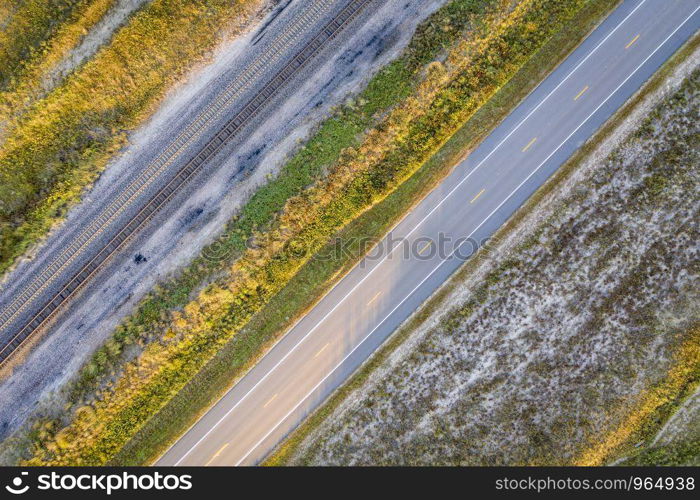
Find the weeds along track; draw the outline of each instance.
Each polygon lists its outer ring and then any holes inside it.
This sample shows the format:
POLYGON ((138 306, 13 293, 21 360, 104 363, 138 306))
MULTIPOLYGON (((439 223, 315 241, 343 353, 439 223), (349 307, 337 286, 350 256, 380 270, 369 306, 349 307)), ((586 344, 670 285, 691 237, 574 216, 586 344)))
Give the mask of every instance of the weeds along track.
POLYGON ((115 227, 117 220, 153 183, 162 174, 205 132, 207 126, 220 117, 229 105, 253 85, 261 74, 272 65, 279 62, 287 48, 313 24, 328 13, 334 0, 320 0, 309 5, 273 40, 267 50, 247 66, 177 137, 158 157, 145 167, 141 173, 72 241, 0 312, 0 334, 10 332, 7 339, 0 341, 0 366, 34 333, 46 325, 72 296, 93 277, 100 268, 134 235, 193 178, 205 163, 244 128, 279 91, 290 80, 374 0, 351 0, 301 48, 262 87, 174 176, 170 181, 145 202, 133 218, 119 227, 115 227), (72 263, 81 256, 88 261, 67 280, 60 290, 39 306, 40 310, 18 326, 14 333, 10 329, 26 309, 37 302, 44 291, 55 282, 72 263), (88 251, 90 244, 110 230, 115 233, 106 244, 89 255, 88 251))

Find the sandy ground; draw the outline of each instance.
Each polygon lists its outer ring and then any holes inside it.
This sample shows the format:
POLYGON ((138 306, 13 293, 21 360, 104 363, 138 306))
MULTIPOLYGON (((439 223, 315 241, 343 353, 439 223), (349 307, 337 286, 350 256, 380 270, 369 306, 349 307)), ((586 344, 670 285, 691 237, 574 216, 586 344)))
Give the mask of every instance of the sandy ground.
MULTIPOLYGON (((217 157, 220 163, 211 167, 208 175, 189 186, 182 202, 161 213, 153 223, 155 230, 142 235, 130 244, 124 256, 115 260, 103 274, 104 278, 93 283, 62 317, 51 333, 33 351, 11 377, 0 383, 0 436, 4 437, 17 428, 36 407, 55 404, 54 393, 67 381, 151 287, 186 263, 217 235, 255 189, 277 172, 285 160, 325 116, 350 93, 357 91, 377 69, 398 55, 410 39, 417 24, 446 1, 442 0, 387 0, 362 26, 347 33, 329 50, 324 61, 301 77, 298 84, 259 117, 259 126, 235 147, 231 154, 217 157)), ((214 54, 211 63, 193 73, 190 78, 169 95, 162 107, 147 124, 131 136, 129 147, 108 167, 82 203, 70 212, 65 224, 50 236, 46 245, 60 243, 62 228, 80 223, 84 205, 100 199, 112 184, 129 176, 133 159, 156 142, 161 144, 163 135, 175 133, 168 125, 184 113, 192 113, 227 83, 222 76, 244 56, 247 48, 255 41, 257 33, 254 28, 245 36, 225 43, 214 54)), ((32 263, 28 258, 10 274, 9 282, 32 263)), ((302 0, 295 0, 289 8, 295 8, 302 0)))
MULTIPOLYGON (((579 312, 562 310, 564 303, 573 306, 568 295, 580 269, 568 269, 574 274, 560 286, 547 280, 535 285, 508 275, 508 283, 514 290, 486 303, 488 314, 479 309, 462 322, 457 338, 439 334, 443 322, 456 304, 466 303, 480 287, 488 273, 494 269, 539 226, 560 212, 571 216, 570 223, 577 223, 575 206, 560 204, 582 188, 582 184, 601 171, 606 158, 632 133, 660 101, 676 90, 687 75, 700 64, 700 53, 696 52, 658 91, 647 96, 583 164, 512 231, 500 237, 491 249, 492 255, 460 282, 451 281, 454 288, 441 300, 432 316, 411 334, 370 377, 367 383, 350 393, 343 403, 302 443, 291 463, 339 464, 360 463, 452 463, 462 460, 480 463, 498 463, 527 458, 527 448, 535 448, 531 437, 536 436, 546 446, 560 450, 562 460, 572 448, 568 442, 547 442, 551 437, 537 432, 541 426, 564 425, 556 414, 570 417, 570 422, 583 425, 591 418, 592 406, 580 407, 580 400, 593 397, 583 383, 576 383, 575 371, 589 367, 609 367, 604 358, 619 359, 620 380, 613 375, 607 381, 610 391, 631 394, 662 373, 666 343, 662 336, 640 346, 619 343, 600 335, 584 339, 568 338, 565 330, 578 331, 576 321, 583 320, 586 305, 582 300, 579 312), (583 345, 588 348, 571 367, 572 376, 561 374, 555 361, 564 361, 583 345), (627 366, 625 349, 640 350, 649 363, 627 366), (455 457, 455 439, 469 451, 455 457), (553 316, 560 321, 557 327, 547 327, 553 316), (519 314, 504 314, 509 303, 519 314), (449 365, 449 378, 443 369, 449 365)), ((656 438, 662 442, 687 431, 690 413, 697 408, 697 394, 672 418, 656 438)), ((617 177, 615 184, 592 195, 585 208, 619 190, 626 191, 635 180, 633 171, 628 178, 617 177)), ((666 233, 672 217, 660 210, 653 238, 636 242, 641 255, 650 241, 666 233)), ((693 278, 680 269, 663 284, 683 290, 693 278)), ((613 314, 600 331, 624 331, 625 314, 613 314)), ((694 250, 677 237, 668 252, 678 251, 678 261, 692 256, 694 250)), ((628 147, 622 160, 628 169, 645 152, 628 147)), ((684 322, 670 311, 660 319, 664 329, 680 326, 684 322)), ((597 229, 595 221, 577 226, 578 236, 583 239, 597 229)), ((634 218, 619 214, 619 220, 629 225, 628 232, 638 231, 634 218)), ((630 261, 619 260, 612 268, 620 275, 630 261)), ((614 273, 598 284, 603 288, 614 285, 614 273)), ((553 262, 538 260, 545 272, 552 272, 553 262)), ((676 204, 674 216, 684 216, 682 204, 676 204)), ((680 188, 674 195, 679 200, 686 192, 680 188)), ((593 278, 598 270, 583 267, 593 278)), ((633 296, 626 305, 635 308, 633 296)))

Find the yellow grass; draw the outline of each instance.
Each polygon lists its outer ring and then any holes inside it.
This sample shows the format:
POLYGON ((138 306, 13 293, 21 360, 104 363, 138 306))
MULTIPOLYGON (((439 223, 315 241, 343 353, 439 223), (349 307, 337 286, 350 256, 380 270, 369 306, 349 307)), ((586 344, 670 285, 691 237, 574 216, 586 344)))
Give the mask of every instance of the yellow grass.
MULTIPOLYGON (((60 26, 55 34, 48 40, 41 44, 41 48, 25 61, 13 83, 0 93, 0 138, 4 137, 15 124, 16 119, 20 116, 38 99, 44 96, 60 79, 53 80, 51 73, 70 51, 76 48, 88 32, 105 14, 114 4, 116 0, 94 0, 70 20, 60 26)), ((12 39, 4 41, 10 43, 12 39)))
POLYGON ((445 63, 431 63, 425 72, 425 77, 414 93, 392 111, 379 129, 369 132, 359 147, 346 149, 328 178, 311 187, 300 196, 291 199, 269 231, 257 235, 255 244, 230 270, 230 280, 210 286, 180 312, 172 313, 170 327, 162 342, 150 343, 138 360, 127 365, 123 375, 103 393, 100 401, 95 403, 95 411, 106 425, 97 431, 76 421, 60 433, 64 442, 72 443, 57 450, 50 442, 28 463, 35 464, 100 464, 109 459, 139 427, 181 389, 200 367, 236 334, 250 317, 278 292, 311 256, 323 246, 333 232, 386 195, 421 166, 423 162, 525 63, 538 46, 543 43, 556 27, 575 13, 583 3, 575 0, 562 3, 546 0, 528 0, 511 9, 511 1, 499 0, 475 33, 454 45, 445 63), (283 248, 304 249, 297 257, 283 248), (519 40, 517 44, 506 45, 509 36, 519 40))
POLYGON ((656 413, 663 410, 664 406, 673 404, 678 400, 679 396, 686 393, 686 388, 690 385, 696 385, 700 375, 700 328, 696 328, 689 333, 689 337, 677 350, 673 365, 666 377, 662 382, 644 392, 634 401, 630 402, 628 414, 624 417, 623 422, 605 436, 600 442, 592 444, 574 461, 574 465, 583 466, 590 466, 603 465, 613 457, 619 454, 621 449, 631 445, 646 437, 645 428, 656 413))
MULTIPOLYGON (((132 16, 127 24, 115 33, 110 43, 100 49, 95 56, 45 96, 30 105, 13 124, 0 148, 0 272, 6 270, 14 260, 61 218, 124 143, 127 131, 137 127, 152 114, 168 90, 212 49, 225 33, 240 31, 264 3, 264 0, 229 1, 225 0, 205 0, 195 3, 184 0, 154 0, 132 16)), ((21 84, 18 93, 9 97, 8 106, 15 108, 16 101, 37 91, 37 81, 67 47, 78 40, 82 29, 97 19, 110 3, 106 0, 94 1, 84 18, 73 25, 67 25, 57 38, 55 50, 48 48, 47 59, 36 67, 33 81, 21 84)))

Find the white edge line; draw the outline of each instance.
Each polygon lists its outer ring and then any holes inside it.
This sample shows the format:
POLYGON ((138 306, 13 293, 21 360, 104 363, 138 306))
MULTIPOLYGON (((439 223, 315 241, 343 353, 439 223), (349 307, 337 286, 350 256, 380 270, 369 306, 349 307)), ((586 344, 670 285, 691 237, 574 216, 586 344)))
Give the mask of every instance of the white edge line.
MULTIPOLYGON (((524 117, 491 151, 488 155, 481 160, 425 217, 419 221, 409 233, 404 237, 404 241, 421 225, 479 168, 531 117, 573 74, 577 70, 630 18, 647 0, 642 0, 624 19, 589 52, 564 78, 556 87, 545 96, 543 100, 524 117)), ((390 257, 399 245, 397 245, 380 261, 320 320, 309 331, 247 392, 189 449, 174 465, 179 465, 189 454, 195 448, 227 417, 252 392, 310 335, 315 331, 317 327, 343 303, 346 298, 350 295, 386 260, 390 257)), ((330 293, 342 283, 341 279, 326 295, 330 293)), ((400 220, 389 232, 393 231, 407 216, 400 220)), ((161 458, 177 444, 177 442, 162 454, 161 458)), ((302 319, 290 328, 288 332, 292 331, 302 319)), ((185 434, 197 424, 196 421, 185 434)))
MULTIPOLYGON (((383 323, 426 281, 446 262, 460 249, 460 245, 445 259, 443 260, 387 315, 381 321, 377 326, 358 343, 356 347, 321 380, 310 392, 305 395, 295 407, 289 412, 259 441, 234 465, 238 466, 263 442, 311 395, 322 385, 324 381, 336 371, 383 323)), ((467 237, 467 240, 498 210, 570 139, 616 92, 664 45, 700 8, 700 5, 652 52, 644 60, 607 98, 592 112, 586 118, 559 146, 548 155, 546 159, 542 162, 507 196, 467 237)))

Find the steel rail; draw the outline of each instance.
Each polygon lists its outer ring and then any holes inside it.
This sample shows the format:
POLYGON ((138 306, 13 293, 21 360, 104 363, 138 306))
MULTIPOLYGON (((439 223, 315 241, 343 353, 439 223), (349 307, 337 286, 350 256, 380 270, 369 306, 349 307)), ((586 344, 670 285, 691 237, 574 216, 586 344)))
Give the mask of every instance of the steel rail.
POLYGON ((248 101, 241 111, 237 112, 175 175, 166 185, 159 189, 140 211, 93 257, 90 261, 72 276, 67 283, 36 313, 31 317, 13 337, 0 348, 0 366, 34 333, 47 324, 57 313, 61 307, 85 285, 126 242, 131 238, 194 177, 204 164, 218 152, 232 138, 237 135, 264 106, 291 79, 352 21, 357 17, 363 8, 375 0, 352 0, 332 19, 281 69, 248 101))

